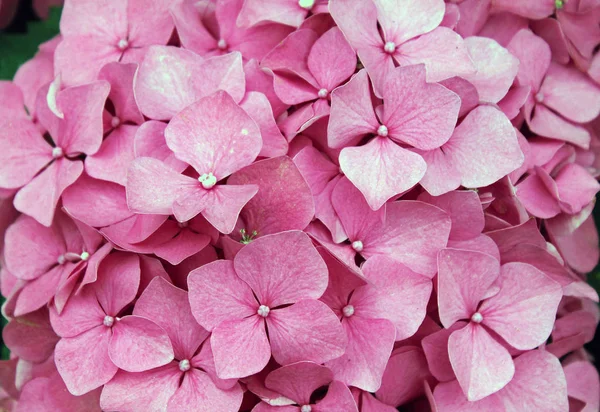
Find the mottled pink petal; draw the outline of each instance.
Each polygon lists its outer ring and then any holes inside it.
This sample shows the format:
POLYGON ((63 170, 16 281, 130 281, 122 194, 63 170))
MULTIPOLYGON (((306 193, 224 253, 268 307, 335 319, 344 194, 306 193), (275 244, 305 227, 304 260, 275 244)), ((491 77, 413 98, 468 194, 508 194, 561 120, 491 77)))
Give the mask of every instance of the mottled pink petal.
POLYGON ((530 129, 536 134, 553 139, 558 139, 568 142, 585 149, 589 147, 591 138, 590 133, 582 126, 569 121, 565 119, 543 105, 539 104, 535 106, 533 117, 528 122, 530 129))
POLYGON ((560 169, 555 178, 556 184, 562 207, 567 213, 572 214, 578 213, 586 207, 594 199, 595 195, 600 189, 600 185, 594 177, 592 177, 588 171, 580 165, 574 163, 567 165, 560 169))
POLYGON ((322 366, 312 362, 303 361, 295 363, 289 364, 274 370, 265 378, 265 386, 270 389, 286 397, 300 405, 309 404, 313 392, 323 386, 327 386, 333 381, 334 377, 333 373, 328 367, 322 366))
POLYGON ((269 337, 274 358, 280 365, 305 360, 322 363, 343 355, 347 340, 339 320, 330 308, 320 301, 312 300, 301 300, 291 306, 271 311, 266 319, 269 331, 269 337))
POLYGON ((330 384, 327 393, 324 398, 315 405, 312 409, 316 412, 358 412, 358 408, 350 390, 345 384, 336 380, 330 384))
POLYGON ((342 150, 339 159, 341 169, 348 178, 361 192, 373 210, 378 210, 388 199, 413 187, 425 175, 426 164, 422 157, 401 147, 386 137, 376 137, 364 146, 356 147, 347 147, 342 150))
POLYGON ((244 98, 240 104, 240 106, 259 126, 262 139, 262 147, 258 156, 269 157, 273 157, 285 155, 288 151, 288 143, 276 124, 272 109, 268 99, 264 94, 257 92, 247 92, 244 98))
POLYGON ((540 88, 541 84, 550 64, 551 56, 551 50, 547 43, 541 38, 537 36, 527 29, 522 29, 515 35, 507 46, 508 51, 518 58, 520 62, 517 78, 519 85, 524 86, 530 86, 534 95, 540 88))
POLYGON ((127 179, 127 171, 134 158, 134 140, 138 127, 125 124, 112 131, 99 150, 95 155, 87 157, 85 163, 86 172, 91 176, 100 179, 117 183, 121 185, 125 186, 127 179))
POLYGON ((460 319, 469 319, 477 310, 478 304, 486 295, 490 287, 496 280, 500 273, 500 264, 494 257, 478 252, 454 249, 443 249, 438 256, 438 303, 441 323, 447 328, 460 319))
POLYGON ((386 41, 393 41, 399 44, 423 34, 430 32, 440 24, 444 15, 444 5, 441 0, 427 0, 416 3, 409 0, 400 0, 393 4, 383 0, 372 0, 377 9, 378 20, 383 29, 384 34, 386 41))
POLYGON ((150 120, 141 125, 137 130, 134 140, 134 153, 135 157, 151 157, 160 160, 177 171, 182 172, 189 166, 186 163, 176 158, 174 153, 167 146, 164 134, 167 124, 158 121, 150 120))
POLYGON ((309 69, 320 87, 325 89, 329 92, 347 80, 354 72, 356 68, 356 54, 345 39, 343 34, 339 28, 335 27, 325 33, 314 43, 308 56, 307 63, 309 69))
POLYGON ((108 64, 101 69, 98 75, 99 79, 108 81, 111 85, 110 93, 108 97, 113 104, 115 108, 116 115, 121 122, 127 121, 139 124, 144 122, 143 117, 138 107, 133 91, 134 81, 134 77, 137 71, 138 65, 134 64, 115 63, 108 64))
POLYGON ((98 302, 106 313, 111 316, 117 316, 124 307, 133 301, 137 294, 140 278, 140 269, 138 256, 134 254, 120 252, 116 252, 103 259, 98 270, 98 279, 95 283, 94 286, 98 302))
POLYGON ((433 196, 438 196, 458 188, 461 184, 461 173, 453 163, 452 159, 448 156, 440 149, 436 149, 425 152, 418 152, 427 163, 427 169, 425 174, 419 183, 433 196))
POLYGON ((463 391, 470 401, 477 401, 502 389, 513 378, 515 370, 512 359, 507 349, 499 343, 481 326, 472 321, 463 328, 451 334, 448 341, 448 351, 451 364, 463 391))

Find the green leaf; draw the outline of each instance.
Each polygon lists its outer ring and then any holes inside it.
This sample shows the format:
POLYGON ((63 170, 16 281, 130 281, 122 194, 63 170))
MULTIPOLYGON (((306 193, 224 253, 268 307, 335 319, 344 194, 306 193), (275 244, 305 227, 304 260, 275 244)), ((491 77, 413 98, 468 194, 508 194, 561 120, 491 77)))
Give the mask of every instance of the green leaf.
POLYGON ((50 39, 59 33, 59 25, 61 8, 50 8, 49 19, 42 21, 33 21, 28 23, 28 29, 26 33, 0 33, 0 80, 11 80, 20 65, 33 57, 37 51, 40 44, 50 39))

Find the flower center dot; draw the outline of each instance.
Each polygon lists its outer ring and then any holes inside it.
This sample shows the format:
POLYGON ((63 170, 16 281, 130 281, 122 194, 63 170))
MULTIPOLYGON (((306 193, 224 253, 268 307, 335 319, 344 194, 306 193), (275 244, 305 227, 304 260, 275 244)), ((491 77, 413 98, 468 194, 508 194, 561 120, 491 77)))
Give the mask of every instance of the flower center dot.
POLYGON ((257 311, 258 316, 267 317, 270 311, 270 309, 268 306, 264 305, 260 305, 260 306, 257 311))
POLYGON ((180 371, 185 372, 189 370, 190 370, 191 366, 190 362, 188 359, 184 359, 179 362, 179 367, 180 371))
POLYGON ((564 0, 555 0, 555 8, 558 9, 562 9, 564 6, 564 0))
POLYGON ((64 152, 62 148, 60 147, 54 147, 52 150, 52 157, 56 159, 60 158, 64 156, 64 152))
POLYGON ((309 405, 303 405, 301 408, 301 412, 310 412, 312 411, 312 407, 309 405))
POLYGON ((178 226, 181 228, 187 228, 189 224, 189 222, 187 221, 185 222, 178 222, 178 226))
POLYGON ((342 312, 345 317, 349 317, 353 315, 355 312, 353 305, 346 305, 342 310, 342 312))
POLYGON ((89 253, 84 251, 84 252, 81 253, 80 258, 83 261, 87 261, 89 259, 90 255, 89 253))
MULTIPOLYGON (((298 2, 299 6, 303 8, 308 10, 312 8, 314 6, 315 0, 299 0, 298 2)), ((310 412, 310 410, 306 411, 302 410, 302 412, 310 412)))
POLYGON ((59 265, 63 265, 66 261, 65 257, 64 255, 60 255, 57 260, 57 261, 59 265))
POLYGON ((363 249, 363 245, 362 241, 358 240, 357 240, 353 242, 352 241, 351 247, 357 252, 361 252, 363 249))
POLYGON ((201 175, 198 179, 204 189, 210 189, 216 185, 217 180, 215 176, 211 173, 206 174, 206 173, 201 175))
POLYGON ((380 125, 377 131, 378 136, 384 137, 388 136, 388 128, 384 125, 380 125))
POLYGON ((114 317, 106 315, 103 321, 104 326, 108 327, 112 327, 114 323, 115 319, 114 317))
POLYGON ((117 47, 121 50, 125 50, 129 45, 128 41, 125 39, 120 39, 117 45, 117 47))
POLYGON ((389 41, 385 43, 384 47, 384 51, 387 53, 391 54, 395 52, 396 50, 396 44, 393 42, 389 41))
POLYGON ((218 44, 217 42, 217 47, 221 50, 226 50, 228 46, 227 41, 223 39, 219 39, 218 44))
POLYGON ((327 89, 323 88, 318 91, 318 97, 322 99, 323 99, 327 98, 328 94, 329 93, 327 89))
POLYGON ((120 125, 121 121, 119 117, 116 116, 111 119, 111 125, 114 129, 115 128, 120 125))
POLYGON ((472 315, 471 320, 472 321, 475 323, 481 323, 483 320, 483 316, 478 312, 477 312, 472 315))
POLYGON ((535 96, 536 101, 539 102, 543 102, 543 101, 545 97, 543 93, 542 92, 538 92, 535 96))

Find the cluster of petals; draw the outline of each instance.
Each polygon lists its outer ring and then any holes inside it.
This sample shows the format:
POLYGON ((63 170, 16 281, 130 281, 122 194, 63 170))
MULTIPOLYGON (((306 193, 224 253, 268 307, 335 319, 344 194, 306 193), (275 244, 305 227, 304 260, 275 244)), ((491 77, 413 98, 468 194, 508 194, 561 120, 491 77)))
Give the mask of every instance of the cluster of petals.
POLYGON ((600 0, 65 0, 59 36, 43 44, 11 81, 0 81, 0 285, 7 324, 2 333, 12 358, 0 362, 0 410, 16 411, 390 412, 400 410, 439 411, 592 411, 600 409, 600 378, 584 345, 592 340, 600 317, 597 293, 585 280, 600 258, 599 240, 592 216, 600 172, 600 0))

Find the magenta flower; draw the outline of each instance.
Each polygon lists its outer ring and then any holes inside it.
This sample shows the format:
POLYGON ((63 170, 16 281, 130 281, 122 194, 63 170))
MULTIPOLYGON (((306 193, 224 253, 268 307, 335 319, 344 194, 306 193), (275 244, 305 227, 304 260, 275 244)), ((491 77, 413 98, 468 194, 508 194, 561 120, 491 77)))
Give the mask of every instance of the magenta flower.
POLYGON ((169 124, 165 130, 166 143, 179 159, 191 165, 198 174, 198 178, 182 175, 169 167, 162 162, 152 158, 136 158, 129 170, 127 184, 127 201, 131 210, 138 213, 173 215, 181 222, 186 222, 201 213, 214 226, 222 233, 230 233, 233 229, 241 208, 256 194, 257 189, 256 185, 216 185, 219 181, 252 162, 259 153, 261 145, 261 135, 255 123, 233 100, 227 93, 221 91, 200 100, 179 113, 169 124))
POLYGON ((101 68, 107 63, 119 61, 124 63, 139 62, 150 45, 167 43, 173 31, 173 22, 167 10, 174 0, 163 0, 152 2, 151 6, 141 0, 127 0, 108 5, 99 3, 94 0, 68 0, 63 8, 60 27, 63 40, 57 48, 55 59, 55 72, 61 74, 68 85, 81 84, 95 80, 101 68))
POLYGON ((514 376, 510 382, 499 391, 481 400, 471 402, 462 392, 458 381, 453 381, 439 384, 434 391, 434 398, 435 404, 440 410, 452 412, 473 412, 485 410, 494 411, 528 410, 563 411, 569 410, 566 393, 567 386, 562 368, 557 358, 542 350, 528 351, 514 359, 514 376))
POLYGON ((426 170, 426 164, 421 156, 401 146, 408 145, 423 150, 436 149, 449 140, 455 125, 460 105, 460 97, 440 85, 426 83, 424 65, 396 68, 387 75, 383 95, 383 108, 376 111, 371 100, 368 79, 365 71, 358 72, 346 85, 334 91, 328 133, 328 145, 333 148, 343 148, 339 156, 339 163, 343 172, 363 194, 372 209, 377 210, 389 199, 410 189, 422 179, 426 170), (359 140, 367 136, 375 136, 366 144, 358 147, 359 140))
POLYGON ((71 219, 63 213, 58 212, 51 227, 47 228, 28 216, 22 215, 7 229, 4 253, 7 268, 16 278, 26 281, 19 292, 10 298, 14 303, 14 315, 19 316, 32 312, 44 306, 55 296, 54 302, 60 312, 74 290, 80 291, 83 286, 96 281, 98 266, 113 247, 109 244, 102 245, 102 238, 91 229, 71 219), (36 257, 32 259, 32 250, 36 257))
MULTIPOLYGON (((255 27, 244 28, 237 25, 236 21, 244 4, 244 0, 228 0, 216 2, 214 11, 214 15, 206 16, 201 9, 202 5, 197 5, 191 2, 182 2, 173 6, 171 11, 180 41, 183 47, 193 51, 202 56, 209 56, 225 54, 234 51, 239 51, 246 60, 255 59, 260 60, 294 29, 281 24, 266 23, 255 27), (217 30, 214 34, 215 26, 217 30)), ((264 9, 271 9, 267 5, 264 9)))
POLYGON ((326 363, 337 379, 347 384, 373 393, 380 388, 382 376, 393 348, 394 342, 406 339, 414 334, 424 319, 427 304, 433 286, 429 279, 414 272, 389 258, 382 256, 376 256, 368 260, 362 268, 368 283, 351 272, 342 264, 325 252, 322 255, 328 266, 330 278, 328 288, 321 298, 340 317, 348 342, 344 355, 326 363), (377 340, 371 340, 372 336, 377 336, 377 340))
POLYGON ((444 15, 444 2, 440 0, 429 0, 416 2, 409 0, 401 0, 392 3, 380 0, 331 0, 330 5, 330 13, 352 46, 357 52, 360 60, 371 76, 376 94, 380 96, 386 89, 387 78, 396 66, 405 66, 423 63, 427 67, 427 81, 438 81, 476 72, 462 38, 456 33, 445 27, 439 27, 444 15))
POLYGON ((40 122, 51 136, 51 143, 45 140, 33 123, 25 119, 16 119, 4 124, 0 131, 0 142, 13 149, 0 153, 0 187, 8 189, 20 189, 15 196, 14 203, 17 210, 29 215, 45 226, 51 226, 56 206, 64 189, 74 183, 83 171, 83 163, 78 157, 83 154, 92 155, 98 151, 102 142, 102 112, 109 89, 109 83, 102 81, 58 91, 61 79, 57 78, 47 89, 42 89, 38 95, 37 112, 40 122))
POLYGON ((521 263, 507 263, 500 268, 499 262, 491 256, 477 252, 454 249, 446 249, 440 252, 438 259, 438 304, 441 324, 450 329, 458 321, 457 328, 449 337, 448 344, 449 359, 460 386, 469 400, 477 401, 502 389, 513 377, 515 369, 509 352, 505 346, 489 333, 488 329, 496 333, 509 345, 519 350, 533 349, 545 342, 551 332, 557 307, 562 297, 561 286, 532 266, 521 263))
POLYGON ((57 343, 55 351, 55 360, 57 368, 69 391, 75 395, 82 395, 108 382, 115 374, 119 368, 129 371, 142 371, 166 364, 173 359, 173 351, 167 335, 162 328, 146 318, 134 315, 120 317, 122 311, 135 299, 140 281, 140 264, 137 256, 117 252, 106 257, 100 266, 97 281, 72 297, 60 315, 51 307, 50 315, 53 328, 62 339, 57 343))
POLYGON ((262 402, 254 407, 253 412, 275 412, 279 411, 286 412, 359 412, 356 403, 348 387, 338 380, 334 380, 334 375, 330 369, 312 362, 297 362, 279 368, 269 373, 265 380, 265 388, 283 396, 274 403, 262 402), (328 388, 325 396, 315 402, 313 396, 316 391, 324 387, 328 388))
POLYGON ((135 305, 133 314, 151 320, 165 330, 173 346, 174 360, 163 366, 142 372, 119 371, 116 375, 103 389, 100 402, 103 409, 108 410, 147 411, 149 407, 153 410, 176 411, 238 411, 242 400, 243 391, 236 380, 220 380, 215 375, 211 347, 208 339, 209 333, 197 324, 191 313, 186 292, 161 279, 156 279, 150 283, 135 305))
POLYGON ((335 315, 326 305, 316 300, 322 295, 327 286, 327 268, 307 236, 300 231, 289 231, 260 238, 250 243, 239 251, 233 262, 220 260, 203 266, 191 272, 188 280, 192 312, 199 323, 212 333, 211 340, 217 375, 221 378, 235 378, 248 376, 263 370, 272 355, 278 363, 283 365, 303 360, 321 363, 341 356, 344 352, 346 341, 342 327, 335 315))

